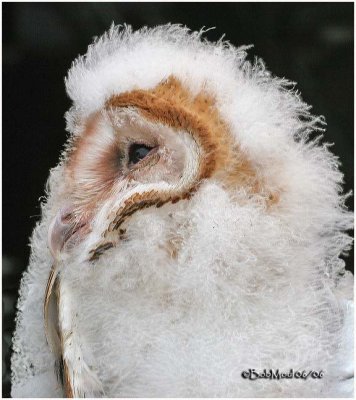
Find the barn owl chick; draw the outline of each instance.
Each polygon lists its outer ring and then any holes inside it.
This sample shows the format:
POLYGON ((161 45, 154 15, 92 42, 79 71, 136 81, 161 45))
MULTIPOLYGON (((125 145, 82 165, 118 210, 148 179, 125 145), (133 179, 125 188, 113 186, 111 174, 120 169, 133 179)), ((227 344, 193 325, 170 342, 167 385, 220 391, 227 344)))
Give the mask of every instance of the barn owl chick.
POLYGON ((77 59, 67 74, 66 89, 74 104, 65 116, 71 137, 58 166, 50 172, 47 201, 42 205, 42 219, 33 233, 30 265, 22 280, 12 362, 12 396, 49 397, 313 397, 352 396, 352 278, 339 256, 349 249, 351 240, 345 231, 351 227, 352 218, 345 208, 340 186, 343 180, 336 159, 319 140, 308 140, 310 133, 322 128, 323 119, 309 114, 309 108, 285 80, 272 77, 260 59, 252 65, 246 58, 246 48, 236 48, 227 42, 210 43, 202 38, 202 32, 192 32, 175 24, 133 32, 130 27, 113 27, 90 46, 86 55, 77 59), (245 380, 248 369, 323 373, 317 378, 245 380))

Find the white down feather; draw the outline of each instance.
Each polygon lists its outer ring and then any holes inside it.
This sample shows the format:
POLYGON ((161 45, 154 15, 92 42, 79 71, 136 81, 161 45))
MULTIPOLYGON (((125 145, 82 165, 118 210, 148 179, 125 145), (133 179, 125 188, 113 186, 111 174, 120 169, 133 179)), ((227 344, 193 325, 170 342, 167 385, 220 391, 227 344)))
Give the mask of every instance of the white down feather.
MULTIPOLYGON (((73 101, 73 107, 67 115, 68 128, 74 135, 79 133, 78 125, 94 111, 99 110, 111 95, 136 88, 151 88, 173 73, 196 93, 205 85, 216 96, 218 108, 241 146, 265 180, 284 188, 278 206, 268 211, 256 196, 252 198, 240 188, 229 195, 217 181, 206 181, 190 200, 137 212, 127 224, 127 240, 105 253, 94 267, 81 261, 80 247, 66 263, 62 275, 71 294, 72 308, 76 311, 75 327, 84 355, 97 373, 107 397, 345 397, 354 395, 352 379, 347 379, 353 372, 353 279, 339 256, 349 248, 352 239, 344 232, 352 226, 352 215, 346 211, 341 190, 342 179, 337 160, 324 145, 307 140, 310 133, 319 128, 321 120, 310 115, 309 108, 288 86, 287 82, 271 76, 261 61, 252 66, 246 59, 245 48, 237 49, 226 42, 208 43, 201 36, 175 24, 133 32, 128 28, 114 27, 90 46, 87 55, 74 63, 66 80, 67 91, 73 101), (249 368, 291 370, 324 370, 323 379, 244 380, 240 374, 249 368), (169 237, 179 249, 177 259, 170 258, 164 246, 169 237)), ((16 397, 53 397, 62 395, 53 370, 54 359, 45 341, 42 310, 44 291, 52 262, 47 245, 47 233, 50 222, 61 205, 60 193, 64 186, 61 164, 50 173, 47 203, 43 205, 42 219, 33 233, 30 265, 22 280, 12 361, 12 395, 16 397)))

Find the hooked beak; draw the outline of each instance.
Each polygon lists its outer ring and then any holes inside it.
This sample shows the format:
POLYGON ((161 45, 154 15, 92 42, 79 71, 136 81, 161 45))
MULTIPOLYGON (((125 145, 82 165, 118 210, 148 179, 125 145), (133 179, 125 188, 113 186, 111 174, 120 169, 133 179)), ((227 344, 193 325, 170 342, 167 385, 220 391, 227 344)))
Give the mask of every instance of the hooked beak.
POLYGON ((56 216, 51 223, 49 228, 48 235, 48 245, 52 255, 56 261, 61 253, 65 247, 69 247, 69 242, 71 244, 78 243, 83 235, 82 234, 88 230, 88 222, 79 222, 74 218, 73 211, 73 207, 69 206, 65 206, 59 210, 56 216))

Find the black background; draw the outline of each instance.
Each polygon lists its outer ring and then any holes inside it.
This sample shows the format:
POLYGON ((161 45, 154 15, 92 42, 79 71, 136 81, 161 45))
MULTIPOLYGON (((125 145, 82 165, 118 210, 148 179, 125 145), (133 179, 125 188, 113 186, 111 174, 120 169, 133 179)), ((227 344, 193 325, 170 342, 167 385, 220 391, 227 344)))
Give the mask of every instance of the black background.
MULTIPOLYGON (((73 60, 79 53, 83 54, 94 36, 100 35, 113 21, 118 24, 126 22, 136 28, 146 25, 152 26, 168 22, 181 23, 195 30, 205 27, 216 26, 215 30, 209 31, 205 36, 212 40, 217 40, 225 33, 227 39, 235 45, 255 44, 249 55, 250 60, 256 55, 262 57, 273 74, 296 81, 305 101, 313 105, 313 114, 324 114, 328 123, 325 140, 334 143, 333 152, 340 157, 345 178, 345 191, 352 190, 353 179, 353 3, 332 3, 47 3, 3 3, 3 239, 3 396, 8 396, 10 388, 9 367, 11 336, 14 326, 15 307, 18 287, 22 271, 26 268, 29 254, 29 237, 40 213, 39 203, 50 168, 56 165, 60 152, 67 137, 63 115, 70 105, 64 89, 63 79, 73 60)), ((352 256, 347 259, 348 269, 352 269, 352 256)), ((352 198, 348 205, 352 209, 352 198)))

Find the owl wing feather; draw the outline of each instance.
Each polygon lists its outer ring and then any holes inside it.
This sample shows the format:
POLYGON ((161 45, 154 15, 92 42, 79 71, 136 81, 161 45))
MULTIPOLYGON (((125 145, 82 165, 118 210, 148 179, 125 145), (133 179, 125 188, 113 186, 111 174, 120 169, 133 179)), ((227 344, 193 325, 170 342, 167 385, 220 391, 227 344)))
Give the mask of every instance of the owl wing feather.
POLYGON ((58 303, 56 294, 57 290, 58 282, 58 268, 55 262, 52 267, 50 273, 47 283, 45 292, 44 309, 45 332, 47 341, 56 357, 56 358, 60 358, 61 354, 61 349, 60 336, 58 314, 58 303))
POLYGON ((63 357, 63 349, 61 337, 61 333, 59 323, 59 311, 60 289, 60 284, 59 273, 57 263, 54 263, 51 269, 49 277, 46 286, 44 306, 44 312, 45 330, 47 341, 51 348, 56 358, 55 367, 58 379, 62 384, 65 397, 69 398, 73 397, 73 393, 69 376, 67 364, 63 357))
POLYGON ((70 304, 70 293, 61 280, 59 274, 59 268, 56 262, 51 269, 46 288, 44 306, 44 314, 46 338, 56 358, 55 366, 57 371, 57 375, 63 387, 63 393, 66 398, 81 397, 95 397, 104 393, 102 385, 95 372, 87 365, 82 354, 80 339, 75 335, 70 304))

